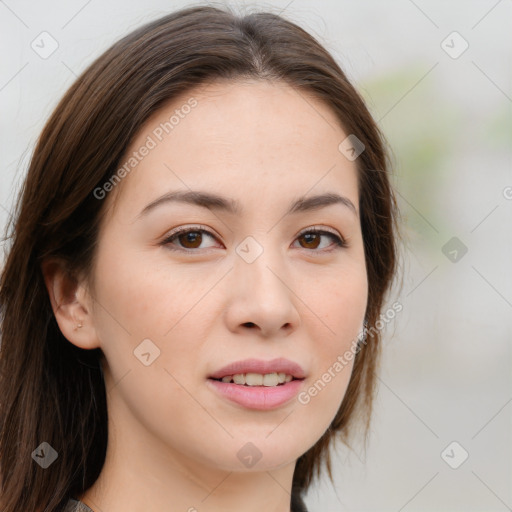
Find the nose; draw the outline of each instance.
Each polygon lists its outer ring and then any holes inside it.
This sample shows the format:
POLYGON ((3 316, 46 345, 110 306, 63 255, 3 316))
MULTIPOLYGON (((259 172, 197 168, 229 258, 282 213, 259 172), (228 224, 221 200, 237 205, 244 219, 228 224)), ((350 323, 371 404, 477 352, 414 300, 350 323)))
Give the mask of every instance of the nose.
POLYGON ((257 331, 259 335, 265 338, 271 338, 287 336, 297 329, 300 324, 300 316, 296 306, 299 300, 293 291, 293 285, 289 273, 277 256, 272 258, 269 251, 264 251, 254 262, 248 263, 241 258, 237 257, 231 275, 229 286, 229 297, 225 311, 225 320, 230 331, 238 333, 257 331))

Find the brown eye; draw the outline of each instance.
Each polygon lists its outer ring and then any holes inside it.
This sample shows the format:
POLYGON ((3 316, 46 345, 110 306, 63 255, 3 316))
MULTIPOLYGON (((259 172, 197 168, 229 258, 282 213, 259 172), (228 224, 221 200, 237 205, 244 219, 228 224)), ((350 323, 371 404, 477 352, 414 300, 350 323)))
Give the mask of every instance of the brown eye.
POLYGON ((321 236, 316 232, 308 232, 303 234, 298 238, 305 241, 305 245, 304 248, 311 249, 316 249, 319 245, 321 236))
POLYGON ((202 239, 202 233, 199 231, 190 231, 186 233, 178 235, 177 238, 182 246, 189 249, 193 249, 197 248, 201 245, 202 239))
POLYGON ((314 250, 314 252, 321 252, 323 248, 324 252, 329 252, 337 248, 343 248, 348 247, 347 242, 335 234, 324 230, 311 229, 300 234, 297 239, 299 242, 302 248, 307 249, 314 250), (329 238, 333 243, 329 244, 334 247, 328 248, 331 246, 327 245, 321 246, 323 238, 329 238))
POLYGON ((195 252, 195 249, 205 249, 212 248, 212 245, 204 247, 200 246, 209 240, 207 239, 215 240, 215 237, 208 231, 204 229, 194 228, 182 228, 177 230, 165 239, 161 244, 172 250, 189 250, 195 252))

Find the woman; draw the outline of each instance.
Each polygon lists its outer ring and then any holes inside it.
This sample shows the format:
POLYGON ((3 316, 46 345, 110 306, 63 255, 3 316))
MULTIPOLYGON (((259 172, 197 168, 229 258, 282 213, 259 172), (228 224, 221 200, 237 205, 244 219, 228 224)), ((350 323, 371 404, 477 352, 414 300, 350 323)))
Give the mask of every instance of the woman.
POLYGON ((396 269, 396 209, 382 137, 359 95, 329 53, 303 29, 275 14, 256 13, 241 17, 226 10, 202 6, 180 10, 139 28, 113 45, 78 78, 56 108, 41 134, 19 199, 0 291, 2 318, 0 451, 3 511, 153 511, 306 510, 302 498, 325 463, 332 480, 329 452, 336 438, 346 441, 356 419, 368 428, 380 338, 376 325, 396 269))

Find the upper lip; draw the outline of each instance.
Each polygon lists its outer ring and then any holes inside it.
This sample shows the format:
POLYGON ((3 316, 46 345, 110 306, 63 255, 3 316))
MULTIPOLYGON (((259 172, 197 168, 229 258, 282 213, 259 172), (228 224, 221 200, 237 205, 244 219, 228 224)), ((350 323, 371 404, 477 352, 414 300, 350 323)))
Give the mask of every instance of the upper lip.
POLYGON ((298 364, 285 358, 278 358, 269 361, 254 359, 249 359, 233 362, 221 368, 210 375, 209 378, 220 379, 226 376, 232 376, 236 374, 255 373, 261 374, 278 373, 284 373, 298 379, 302 379, 306 376, 302 367, 298 364))

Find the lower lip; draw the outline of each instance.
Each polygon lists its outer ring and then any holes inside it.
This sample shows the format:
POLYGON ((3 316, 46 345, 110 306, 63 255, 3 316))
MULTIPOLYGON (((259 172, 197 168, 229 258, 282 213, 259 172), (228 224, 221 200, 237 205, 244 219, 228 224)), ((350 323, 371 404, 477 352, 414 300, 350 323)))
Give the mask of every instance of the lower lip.
POLYGON ((276 408, 284 404, 297 395, 299 390, 302 385, 303 380, 293 380, 280 386, 248 386, 231 383, 226 383, 212 379, 207 379, 211 386, 219 393, 231 401, 249 409, 268 410, 276 408))

